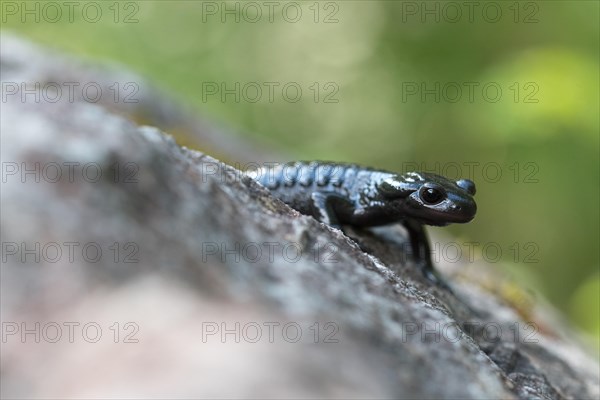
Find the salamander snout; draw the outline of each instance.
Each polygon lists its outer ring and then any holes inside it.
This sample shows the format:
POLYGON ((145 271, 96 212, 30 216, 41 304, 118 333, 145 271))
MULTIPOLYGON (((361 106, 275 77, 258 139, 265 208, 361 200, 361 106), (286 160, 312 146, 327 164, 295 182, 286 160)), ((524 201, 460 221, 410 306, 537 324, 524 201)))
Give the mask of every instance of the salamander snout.
POLYGON ((475 183, 472 181, 468 179, 461 179, 457 181, 456 180, 456 185, 468 192, 471 196, 475 195, 476 191, 475 183))
POLYGON ((477 210, 477 206, 473 198, 469 195, 456 192, 454 193, 449 193, 447 202, 444 203, 445 207, 440 211, 445 215, 438 217, 448 223, 465 223, 471 221, 475 216, 477 210))

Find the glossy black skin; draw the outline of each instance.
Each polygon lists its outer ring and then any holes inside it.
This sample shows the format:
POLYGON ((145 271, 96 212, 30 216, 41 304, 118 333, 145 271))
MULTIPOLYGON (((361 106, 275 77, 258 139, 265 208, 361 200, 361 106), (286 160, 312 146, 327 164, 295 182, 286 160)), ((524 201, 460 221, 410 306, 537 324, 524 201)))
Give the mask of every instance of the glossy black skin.
POLYGON ((434 271, 430 253, 429 241, 423 225, 443 226, 452 223, 466 223, 474 218, 476 211, 476 204, 473 199, 475 192, 475 184, 469 180, 453 181, 438 175, 418 172, 410 172, 402 175, 391 172, 366 168, 359 165, 311 161, 313 162, 294 162, 267 169, 257 171, 256 179, 282 201, 304 214, 313 216, 318 220, 339 229, 342 224, 360 227, 377 226, 400 222, 408 230, 413 254, 429 279, 441 283, 440 279, 434 271), (427 189, 438 195, 435 204, 427 204, 427 189))

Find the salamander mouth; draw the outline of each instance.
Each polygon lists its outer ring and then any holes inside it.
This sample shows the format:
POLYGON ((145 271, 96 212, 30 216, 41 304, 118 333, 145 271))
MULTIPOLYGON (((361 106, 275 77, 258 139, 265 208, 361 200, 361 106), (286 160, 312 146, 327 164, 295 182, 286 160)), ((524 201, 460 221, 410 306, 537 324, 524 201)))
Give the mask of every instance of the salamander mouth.
POLYGON ((417 218, 418 220, 427 225, 434 226, 446 226, 450 224, 457 223, 467 223, 471 221, 475 216, 469 218, 465 217, 447 218, 450 216, 446 215, 444 219, 417 218))
POLYGON ((476 206, 473 204, 467 208, 468 212, 463 211, 464 209, 457 208, 452 211, 454 212, 441 211, 432 213, 432 210, 428 210, 424 212, 420 212, 419 215, 414 215, 414 218, 427 225, 436 226, 444 226, 455 223, 467 223, 474 219, 476 212, 476 206))
POLYGON ((444 221, 438 220, 424 219, 420 219, 421 222, 426 225, 433 226, 446 226, 450 224, 451 222, 444 221))

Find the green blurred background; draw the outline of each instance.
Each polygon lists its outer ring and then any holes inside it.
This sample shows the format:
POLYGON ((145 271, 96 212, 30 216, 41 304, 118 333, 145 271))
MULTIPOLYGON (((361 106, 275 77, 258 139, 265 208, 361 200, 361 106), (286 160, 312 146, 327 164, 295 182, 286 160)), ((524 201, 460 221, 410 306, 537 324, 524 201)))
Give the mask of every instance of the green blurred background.
MULTIPOLYGON (((491 2, 315 1, 283 2, 217 2, 183 1, 99 2, 103 17, 93 23, 95 6, 82 13, 87 2, 78 2, 71 22, 66 13, 56 22, 6 14, 6 3, 24 3, 3 1, 2 26, 37 41, 89 57, 117 61, 145 76, 207 116, 242 132, 248 139, 268 143, 296 159, 321 159, 351 161, 399 171, 419 165, 424 169, 456 175, 458 163, 462 175, 477 182, 478 217, 470 224, 447 228, 462 241, 499 244, 503 252, 497 266, 528 287, 538 290, 593 337, 600 337, 599 218, 599 3, 595 1, 491 2), (222 98, 221 83, 234 90, 237 81, 240 85, 238 102, 232 93, 222 98), (274 86, 274 98, 269 98, 268 84, 274 86), (294 102, 298 86, 303 90, 299 100, 294 102)), ((43 7, 44 2, 26 2, 29 8, 43 7)), ((47 19, 53 19, 54 11, 48 9, 47 19)))

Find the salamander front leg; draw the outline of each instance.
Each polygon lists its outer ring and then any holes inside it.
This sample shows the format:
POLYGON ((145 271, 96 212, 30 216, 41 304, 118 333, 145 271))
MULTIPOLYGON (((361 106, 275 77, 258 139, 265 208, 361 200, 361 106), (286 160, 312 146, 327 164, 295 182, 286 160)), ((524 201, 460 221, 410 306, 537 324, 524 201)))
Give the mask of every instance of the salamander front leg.
POLYGON ((409 238, 413 256, 417 264, 426 278, 432 282, 452 292, 449 286, 445 282, 439 273, 435 269, 431 257, 430 245, 427 233, 424 227, 421 223, 411 220, 406 220, 403 223, 409 234, 409 238))
POLYGON ((319 221, 337 229, 341 229, 341 225, 335 210, 336 205, 347 201, 344 197, 332 192, 314 192, 311 196, 313 204, 313 216, 319 221))

